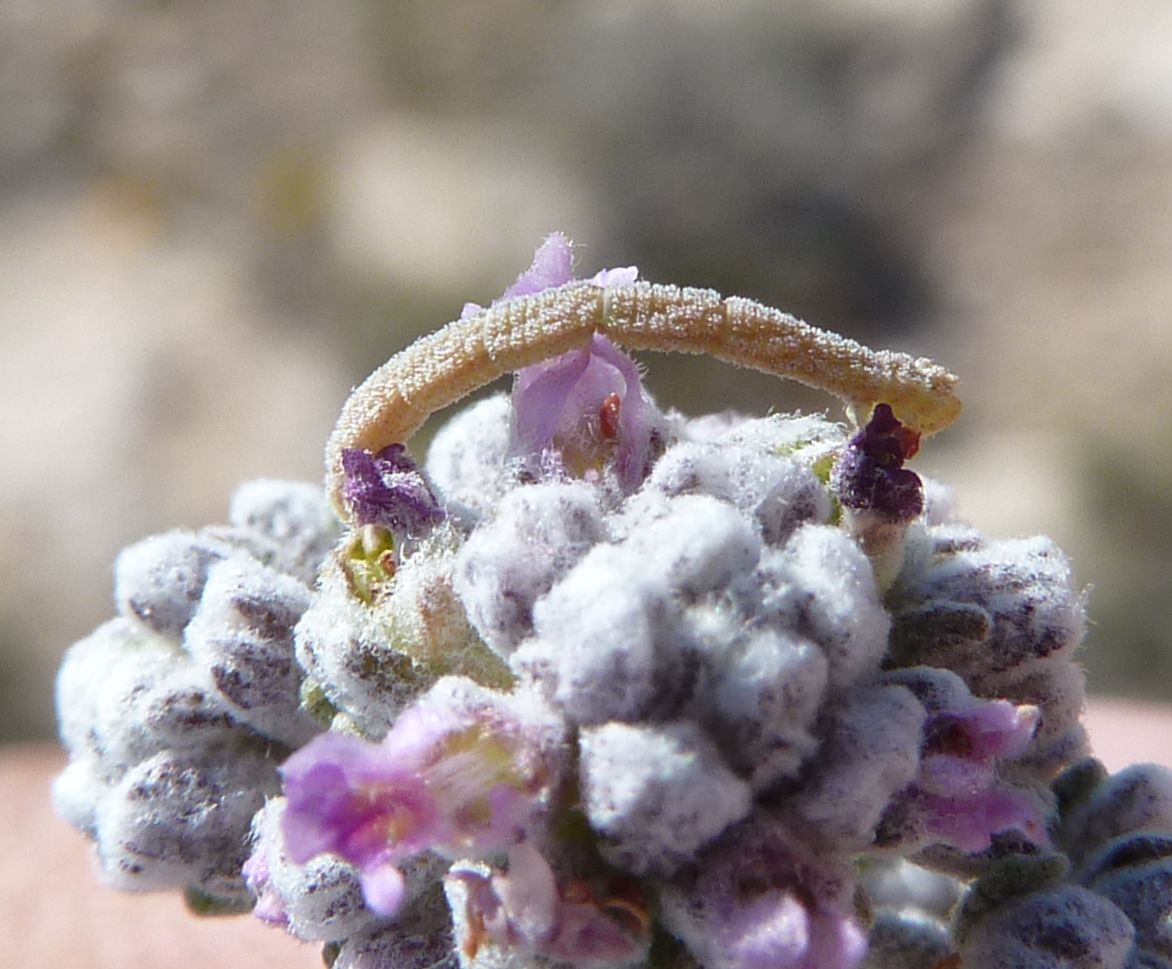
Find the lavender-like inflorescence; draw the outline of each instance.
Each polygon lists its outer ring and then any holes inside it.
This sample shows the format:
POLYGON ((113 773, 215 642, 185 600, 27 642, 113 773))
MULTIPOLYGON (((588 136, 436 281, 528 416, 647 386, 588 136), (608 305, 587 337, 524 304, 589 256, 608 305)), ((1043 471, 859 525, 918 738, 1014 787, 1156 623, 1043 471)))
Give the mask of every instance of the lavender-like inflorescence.
MULTIPOLYGON (((621 969, 1172 968, 1172 774, 1146 765, 1111 776, 1090 756, 1082 726, 1083 676, 1072 657, 1084 633, 1084 602, 1063 555, 1045 538, 994 542, 953 519, 947 491, 904 465, 954 408, 949 377, 927 362, 867 352, 857 394, 835 338, 833 385, 855 406, 861 424, 853 432, 818 416, 689 417, 656 407, 634 362, 606 336, 612 313, 630 312, 622 333, 638 342, 643 298, 662 349, 702 347, 694 328, 711 325, 726 357, 754 353, 735 328, 742 305, 705 292, 645 286, 629 268, 574 283, 569 241, 553 234, 504 297, 485 310, 473 304, 424 356, 439 365, 427 387, 361 389, 330 446, 327 489, 262 480, 234 496, 227 526, 158 535, 123 551, 116 566, 117 616, 69 650, 57 682, 61 733, 72 758, 53 789, 59 812, 93 839, 103 880, 126 890, 182 890, 196 912, 251 912, 324 950, 335 969, 621 969), (383 431, 423 420, 416 401, 456 398, 475 382, 460 364, 541 336, 526 321, 556 311, 565 292, 603 314, 577 343, 519 368, 511 391, 462 410, 438 433, 422 465, 383 431), (868 399, 889 382, 893 401, 868 399)), ((824 336, 787 317, 753 316, 797 328, 807 344, 824 336)), ((787 363, 801 380, 819 381, 801 356, 787 363)), ((786 360, 779 333, 765 370, 786 360)))

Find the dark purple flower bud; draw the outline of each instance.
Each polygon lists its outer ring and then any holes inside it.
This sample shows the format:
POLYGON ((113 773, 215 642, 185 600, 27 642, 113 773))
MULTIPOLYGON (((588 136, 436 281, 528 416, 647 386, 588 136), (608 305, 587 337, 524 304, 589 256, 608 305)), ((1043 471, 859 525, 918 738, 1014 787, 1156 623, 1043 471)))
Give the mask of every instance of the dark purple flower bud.
POLYGON ((888 523, 909 522, 921 514, 924 506, 923 485, 918 475, 903 467, 904 462, 915 454, 919 445, 919 434, 901 423, 887 404, 877 404, 866 426, 851 438, 835 465, 831 477, 831 486, 842 506, 854 512, 871 513, 888 523))
POLYGON ((377 524, 396 533, 417 537, 444 519, 444 513, 423 473, 401 444, 392 444, 375 454, 359 449, 348 449, 343 452, 342 461, 345 475, 344 498, 358 525, 377 524))

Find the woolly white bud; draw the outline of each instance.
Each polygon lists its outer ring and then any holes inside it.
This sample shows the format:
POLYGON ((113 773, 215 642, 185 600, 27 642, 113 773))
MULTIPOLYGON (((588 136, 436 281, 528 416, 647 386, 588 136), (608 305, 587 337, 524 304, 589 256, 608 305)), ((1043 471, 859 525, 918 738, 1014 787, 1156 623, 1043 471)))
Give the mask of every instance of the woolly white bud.
POLYGON ((965 936, 961 949, 965 969, 1125 969, 1136 931, 1123 912, 1106 899, 1080 886, 1064 885, 1051 890, 1007 901, 975 925, 965 936))
POLYGON ((612 723, 582 731, 580 772, 584 808, 591 825, 603 837, 602 853, 612 863, 637 874, 669 875, 731 824, 747 815, 753 802, 750 787, 731 772, 712 743, 692 723, 678 722, 664 725, 635 725, 612 723))
POLYGON ((1104 872, 1089 885, 1097 893, 1118 907, 1128 918, 1136 930, 1136 949, 1163 959, 1172 959, 1172 858, 1162 858, 1145 864, 1139 863, 1104 872))
POLYGON ((198 606, 208 572, 213 564, 233 554, 231 546, 210 536, 177 530, 147 538, 124 549, 115 562, 115 600, 121 613, 139 620, 153 630, 172 639, 178 639, 198 606))
POLYGON ((838 689, 849 685, 876 668, 886 650, 890 619, 879 600, 870 563, 855 543, 843 532, 830 526, 806 525, 799 528, 785 548, 763 560, 763 565, 771 574, 766 575, 765 611, 785 627, 796 628, 819 644, 829 663, 829 683, 838 689))
POLYGON ((829 667, 824 653, 812 642, 789 632, 762 628, 718 657, 711 684, 711 708, 709 716, 719 724, 726 754, 737 769, 750 773, 754 787, 762 790, 782 776, 794 773, 817 744, 809 730, 823 700, 829 667))
POLYGON ((109 678, 117 670, 129 664, 132 674, 137 656, 157 657, 179 652, 177 648, 132 619, 121 617, 108 621, 71 647, 65 654, 56 681, 56 702, 60 735, 63 743, 70 752, 79 754, 86 751, 100 754, 104 747, 99 720, 103 697, 110 692, 109 678), (105 689, 96 688, 98 684, 105 684, 105 689))
POLYGON ((340 526, 319 486, 306 483, 266 479, 259 479, 244 483, 233 493, 229 508, 229 520, 233 526, 254 532, 270 540, 278 551, 278 560, 269 564, 293 575, 308 585, 312 585, 321 562, 337 541, 340 533, 340 526))
POLYGON ((860 849, 871 842, 877 823, 894 795, 914 780, 919 767, 925 709, 906 688, 893 686, 861 686, 842 699, 819 728, 822 746, 800 788, 786 799, 790 806, 827 844, 843 849, 850 845, 860 849))
POLYGON ((344 577, 337 568, 328 568, 323 571, 313 604, 302 616, 294 632, 296 659, 306 673, 322 690, 331 703, 355 721, 366 735, 380 739, 403 708, 431 682, 431 677, 414 659, 389 647, 378 614, 349 593, 344 577))
POLYGON ((294 745, 306 742, 320 728, 299 706, 302 671, 294 659, 293 628, 310 603, 310 591, 298 581, 241 556, 216 564, 209 572, 201 605, 185 632, 184 645, 195 661, 209 670, 212 680, 238 718, 267 736, 294 745))
POLYGON ((949 526, 928 531, 938 550, 930 560, 914 555, 914 564, 901 575, 897 588, 892 657, 902 665, 928 664, 953 669, 974 685, 997 686, 1006 675, 1015 678, 1028 666, 1069 655, 1081 641, 1085 628, 1084 599, 1073 589, 1071 570, 1065 557, 1048 538, 1038 537, 974 545, 970 535, 957 544, 949 526))
POLYGON ((755 565, 760 554, 761 543, 752 526, 736 509, 726 503, 704 495, 684 495, 669 501, 661 516, 649 519, 627 535, 624 547, 639 556, 645 570, 662 577, 673 591, 687 598, 696 597, 720 588, 755 565))
POLYGON ((455 588, 467 611, 469 619, 484 641, 501 656, 507 657, 532 630, 532 606, 601 536, 600 512, 593 490, 578 482, 554 482, 518 488, 504 497, 492 521, 478 527, 458 553, 454 581, 455 588))
POLYGON ((656 677, 659 664, 656 636, 668 606, 665 589, 655 584, 641 558, 620 546, 598 545, 533 609, 536 636, 514 654, 510 663, 519 673, 548 684, 556 701, 574 721, 585 723, 639 719, 648 709, 658 690, 656 677))
POLYGON ((161 753, 130 770, 100 803, 96 820, 99 858, 103 880, 114 887, 137 892, 196 886, 217 897, 244 897, 244 887, 239 873, 247 855, 247 837, 252 816, 279 786, 274 765, 260 752, 240 748, 193 758, 161 753))
POLYGON ((1127 768, 1113 775, 1097 787, 1091 797, 1076 807, 1063 822, 1062 840, 1074 851, 1084 857, 1120 836, 1144 832, 1172 832, 1172 770, 1153 764, 1139 764, 1127 768))
POLYGON ((689 494, 709 495, 732 504, 760 527, 764 540, 771 544, 782 544, 798 525, 807 521, 825 522, 830 516, 830 499, 826 490, 808 468, 792 460, 769 452, 743 446, 688 442, 670 448, 656 464, 645 487, 657 489, 670 496, 689 494))

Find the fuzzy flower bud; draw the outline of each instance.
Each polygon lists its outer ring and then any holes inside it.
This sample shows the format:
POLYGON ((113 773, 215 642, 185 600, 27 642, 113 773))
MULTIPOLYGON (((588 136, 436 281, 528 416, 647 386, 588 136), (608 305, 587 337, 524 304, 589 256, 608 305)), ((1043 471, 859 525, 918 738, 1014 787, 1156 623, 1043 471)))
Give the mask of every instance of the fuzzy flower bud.
POLYGON ((401 444, 392 444, 375 454, 357 449, 347 449, 342 456, 345 478, 344 499, 358 525, 378 525, 391 531, 417 537, 442 520, 444 514, 427 480, 401 444))
POLYGON ((865 427, 851 438, 835 465, 831 477, 831 486, 842 506, 854 513, 865 513, 887 522, 908 522, 919 516, 924 506, 923 486, 919 475, 902 465, 919 450, 919 435, 898 420, 888 404, 878 404, 865 427))

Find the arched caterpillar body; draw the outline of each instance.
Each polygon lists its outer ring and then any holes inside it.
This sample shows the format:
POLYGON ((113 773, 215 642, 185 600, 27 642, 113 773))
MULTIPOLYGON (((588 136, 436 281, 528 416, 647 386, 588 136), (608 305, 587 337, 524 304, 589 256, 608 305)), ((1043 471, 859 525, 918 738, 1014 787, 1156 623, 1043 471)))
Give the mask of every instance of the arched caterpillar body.
POLYGON ((496 304, 420 338, 372 373, 348 398, 326 448, 326 489, 337 508, 344 513, 342 452, 353 447, 375 452, 392 443, 405 443, 429 416, 502 375, 584 345, 596 332, 629 349, 706 354, 733 364, 789 378, 836 395, 864 419, 876 403, 888 403, 906 426, 926 436, 942 430, 958 416, 962 405, 954 393, 958 378, 928 359, 887 351, 876 351, 746 298, 722 298, 716 291, 642 282, 606 287, 589 282, 574 282, 496 304))

